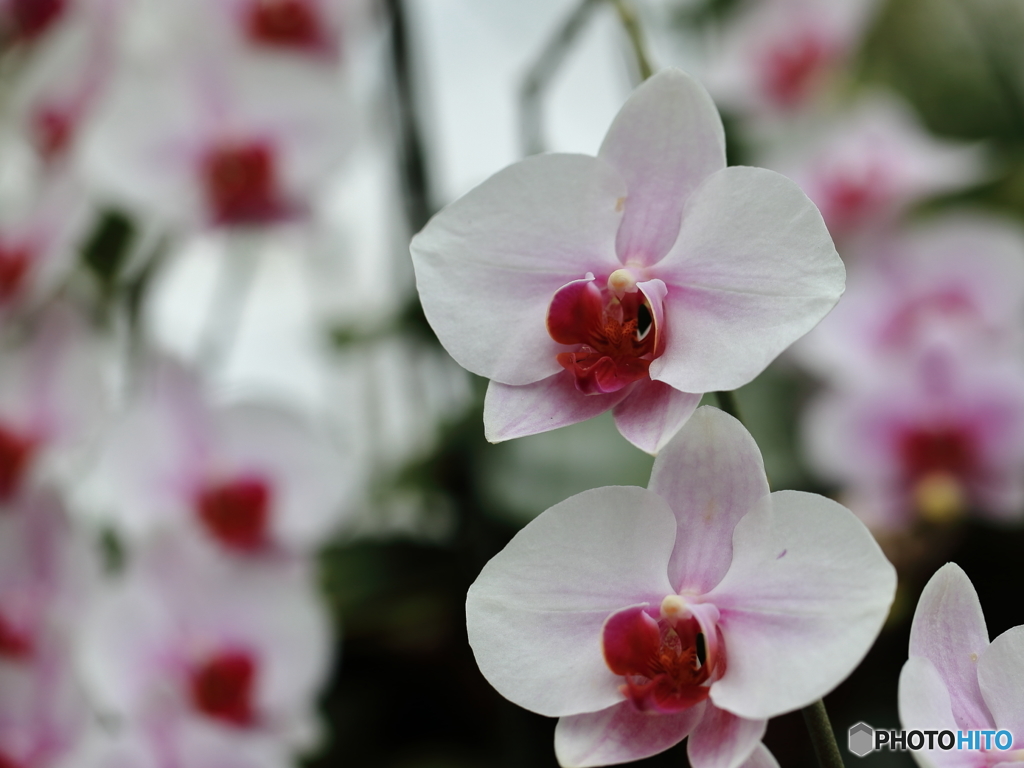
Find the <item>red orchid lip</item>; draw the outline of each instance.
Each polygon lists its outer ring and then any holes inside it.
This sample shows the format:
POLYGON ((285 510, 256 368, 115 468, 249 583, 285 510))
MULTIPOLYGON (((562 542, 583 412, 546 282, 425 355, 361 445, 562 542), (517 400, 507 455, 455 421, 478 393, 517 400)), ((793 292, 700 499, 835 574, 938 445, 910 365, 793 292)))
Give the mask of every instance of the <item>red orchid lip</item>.
POLYGON ((580 345, 575 351, 559 353, 556 358, 560 365, 575 375, 576 388, 585 394, 606 394, 618 391, 629 384, 648 377, 650 362, 657 357, 659 333, 655 312, 648 298, 634 283, 624 289, 612 283, 614 275, 608 279, 609 287, 602 292, 591 278, 571 282, 556 292, 550 304, 547 319, 548 333, 559 344, 580 345))
POLYGON ((620 690, 639 711, 650 711, 666 713, 682 711, 706 699, 709 694, 708 682, 714 673, 721 672, 718 655, 708 655, 702 626, 695 616, 653 618, 644 606, 635 606, 613 614, 606 622, 602 631, 602 646, 606 663, 612 672, 626 679, 620 690))

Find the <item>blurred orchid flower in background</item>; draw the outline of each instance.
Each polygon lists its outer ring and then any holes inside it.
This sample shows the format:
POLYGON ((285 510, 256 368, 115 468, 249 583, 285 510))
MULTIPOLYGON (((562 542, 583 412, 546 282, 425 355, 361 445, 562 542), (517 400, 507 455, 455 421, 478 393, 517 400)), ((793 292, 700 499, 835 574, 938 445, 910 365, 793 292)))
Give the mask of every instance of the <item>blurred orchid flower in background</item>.
POLYGON ((188 539, 166 535, 134 550, 131 566, 98 597, 83 624, 80 657, 83 682, 99 708, 144 728, 151 724, 196 720, 230 731, 238 739, 272 737, 293 750, 308 749, 316 739, 315 699, 331 658, 331 627, 304 563, 228 560, 213 551, 195 547, 188 539))
POLYGON ((154 361, 143 375, 137 391, 112 428, 92 473, 81 489, 80 505, 110 522, 132 542, 141 541, 164 529, 193 530, 230 552, 251 556, 308 553, 324 542, 355 507, 358 490, 353 464, 327 437, 287 411, 250 402, 217 407, 208 404, 196 375, 168 359, 154 361))
POLYGON ((505 169, 435 216, 410 245, 425 314, 448 352, 468 370, 491 379, 484 414, 486 437, 496 442, 572 424, 613 409, 619 431, 636 446, 655 454, 685 422, 705 391, 735 388, 751 380, 779 353, 816 324, 831 309, 843 291, 845 272, 817 210, 792 182, 761 168, 725 168, 724 135, 718 113, 703 87, 679 70, 664 70, 639 87, 614 120, 597 158, 559 154, 536 156, 505 169))
POLYGON ((0 764, 7 766, 51 765, 60 760, 78 742, 90 719, 89 707, 74 675, 74 651, 79 623, 99 585, 98 563, 85 535, 71 524, 56 493, 48 490, 24 493, 15 504, 0 507, 0 764))
POLYGON ((1024 319, 1024 228, 1009 218, 963 212, 923 221, 881 233, 844 250, 850 263, 847 290, 840 305, 793 347, 793 354, 812 371, 840 382, 874 379, 935 342, 999 358, 1018 354, 1022 349, 1021 323, 1024 319))
POLYGON ((102 349, 69 307, 55 306, 47 315, 44 323, 25 345, 3 351, 6 358, 0 372, 0 507, 29 489, 57 481, 68 482, 82 471, 91 451, 100 438, 109 402, 103 380, 102 349))
POLYGON ((935 522, 949 522, 969 512, 997 521, 1019 522, 1024 508, 1024 371, 1018 363, 1000 360, 992 362, 971 355, 933 348, 901 367, 890 368, 872 384, 838 387, 823 393, 805 414, 805 443, 808 462, 825 477, 843 483, 846 502, 873 530, 905 528, 920 517, 935 522))
MULTIPOLYGON (((923 129, 908 106, 893 96, 874 94, 862 98, 815 130, 815 138, 783 149, 781 157, 766 164, 795 180, 819 208, 833 237, 842 245, 850 238, 889 227, 914 204, 934 195, 967 187, 981 179, 982 166, 979 148, 934 138, 923 129)), ((851 258, 851 251, 843 247, 843 258, 851 258)))
POLYGON ((770 494, 758 448, 741 423, 707 406, 699 410, 656 458, 649 488, 611 487, 584 492, 553 507, 526 526, 482 571, 466 599, 469 639, 483 674, 504 696, 532 711, 561 718, 556 731, 556 753, 562 766, 590 766, 627 762, 660 752, 689 736, 689 761, 697 768, 741 765, 757 750, 768 718, 809 704, 836 686, 859 663, 879 631, 895 592, 895 573, 864 526, 839 505, 821 496, 787 491, 770 494))

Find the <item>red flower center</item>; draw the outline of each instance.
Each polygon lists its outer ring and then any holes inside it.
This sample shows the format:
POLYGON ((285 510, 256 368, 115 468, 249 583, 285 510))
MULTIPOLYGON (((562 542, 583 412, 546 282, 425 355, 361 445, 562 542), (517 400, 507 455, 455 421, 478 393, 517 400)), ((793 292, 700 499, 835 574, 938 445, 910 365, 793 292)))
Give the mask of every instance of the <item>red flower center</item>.
POLYGON ((547 325, 550 336, 559 344, 580 345, 576 351, 560 353, 557 357, 558 363, 575 375, 577 389, 585 394, 599 394, 615 392, 635 381, 647 377, 651 361, 657 357, 658 330, 651 305, 644 293, 632 285, 632 289, 617 293, 609 289, 602 292, 592 280, 572 282, 557 291, 549 307, 547 325))
POLYGON ((626 679, 620 690, 640 711, 676 712, 692 706, 708 697, 707 682, 714 671, 716 661, 706 658, 704 640, 699 623, 692 616, 673 620, 652 618, 642 607, 622 610, 609 618, 603 629, 602 642, 606 662, 612 672, 626 679))
MULTIPOLYGON (((27 634, 11 625, 9 621, 0 612, 0 656, 9 658, 20 659, 29 655, 31 651, 31 641, 27 634)), ((4 764, 0 759, 0 768, 3 768, 4 764)))
POLYGON ((74 126, 74 120, 68 110, 52 105, 40 107, 32 116, 31 125, 32 136, 37 149, 45 160, 52 160, 61 155, 70 143, 74 126))
POLYGON ((256 663, 249 653, 242 651, 226 651, 211 657, 193 670, 191 677, 191 700, 196 709, 209 717, 224 721, 234 726, 244 726, 252 724, 254 717, 253 697, 257 671, 256 663))
POLYGON ((202 171, 207 200, 214 220, 220 224, 232 225, 268 223, 282 217, 286 211, 280 200, 275 157, 270 146, 260 142, 245 143, 230 143, 216 147, 205 156, 202 171))
POLYGON ((21 764, 2 750, 0 750, 0 768, 22 768, 21 764))
POLYGON ((34 441, 6 427, 0 422, 0 502, 9 501, 15 496, 19 489, 25 474, 31 462, 35 447, 34 441))
POLYGON ((819 72, 830 57, 829 51, 821 39, 815 34, 807 33, 797 38, 771 48, 763 57, 759 69, 761 74, 764 91, 777 104, 784 107, 791 107, 797 104, 807 96, 819 72))
POLYGON ((317 46, 324 38, 321 22, 316 10, 307 0, 257 0, 249 6, 246 21, 246 31, 250 39, 258 43, 274 46, 290 48, 308 48, 317 46))
POLYGON ((206 487, 197 498, 197 509, 200 519, 210 533, 225 546, 244 551, 255 551, 266 545, 267 539, 271 496, 269 484, 259 478, 242 478, 206 487))
POLYGON ((30 262, 30 256, 27 248, 7 248, 0 245, 0 302, 10 301, 20 290, 27 275, 30 262))
POLYGON ((956 427, 917 428, 906 432, 900 438, 899 450, 905 475, 909 480, 914 481, 936 473, 948 474, 963 479, 972 473, 976 465, 976 449, 972 435, 964 429, 956 427))
POLYGON ((12 0, 9 11, 11 16, 16 36, 24 40, 31 40, 41 35, 65 10, 66 0, 12 0))

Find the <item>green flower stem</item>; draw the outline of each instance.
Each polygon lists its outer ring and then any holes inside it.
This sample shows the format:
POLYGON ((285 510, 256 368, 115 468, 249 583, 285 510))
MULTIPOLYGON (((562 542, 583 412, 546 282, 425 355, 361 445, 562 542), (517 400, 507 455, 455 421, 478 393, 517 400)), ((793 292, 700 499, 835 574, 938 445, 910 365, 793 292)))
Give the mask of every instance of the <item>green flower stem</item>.
POLYGON ((804 708, 802 712, 820 768, 844 768, 844 764, 823 700, 820 699, 804 708))

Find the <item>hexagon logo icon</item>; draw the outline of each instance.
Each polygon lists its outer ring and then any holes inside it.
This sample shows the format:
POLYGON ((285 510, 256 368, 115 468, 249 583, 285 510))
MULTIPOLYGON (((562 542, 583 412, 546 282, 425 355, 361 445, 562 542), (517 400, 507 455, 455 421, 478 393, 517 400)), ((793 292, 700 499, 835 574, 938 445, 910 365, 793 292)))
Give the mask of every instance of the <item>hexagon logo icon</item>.
POLYGON ((863 722, 859 722, 849 728, 848 735, 848 749, 850 753, 859 757, 863 757, 874 751, 873 736, 874 731, 872 727, 863 722))

